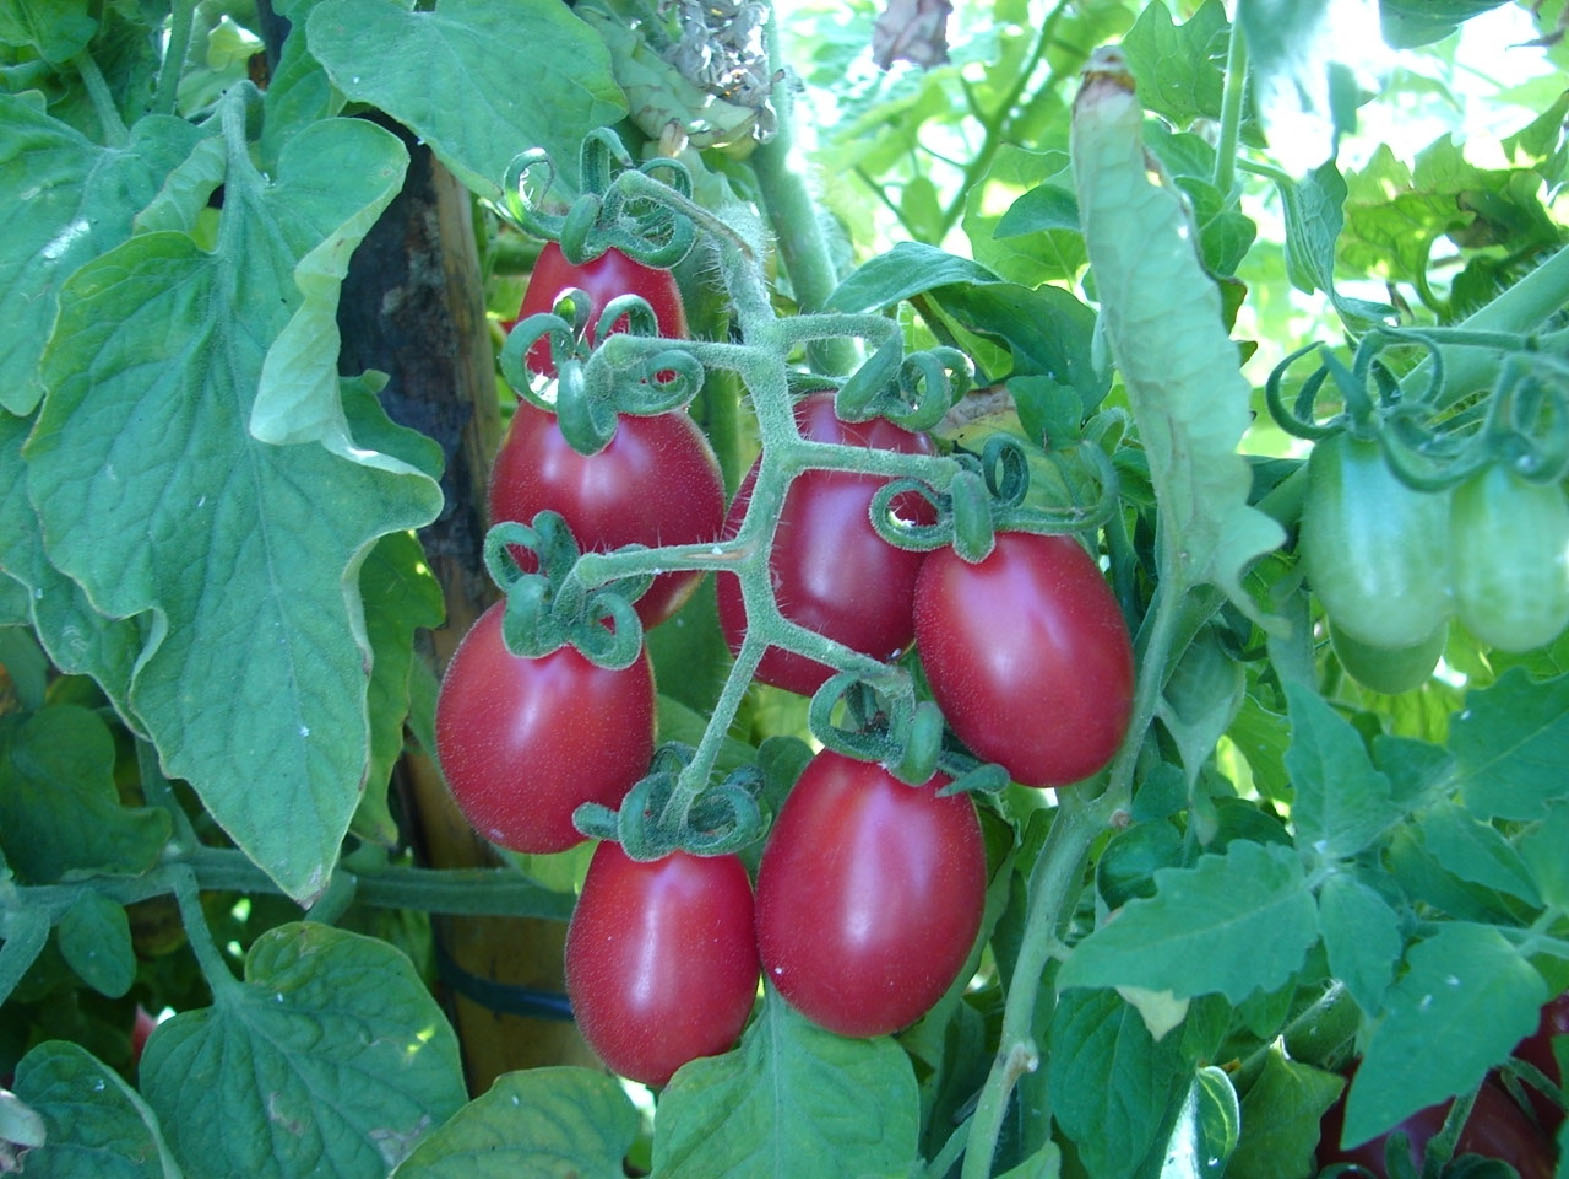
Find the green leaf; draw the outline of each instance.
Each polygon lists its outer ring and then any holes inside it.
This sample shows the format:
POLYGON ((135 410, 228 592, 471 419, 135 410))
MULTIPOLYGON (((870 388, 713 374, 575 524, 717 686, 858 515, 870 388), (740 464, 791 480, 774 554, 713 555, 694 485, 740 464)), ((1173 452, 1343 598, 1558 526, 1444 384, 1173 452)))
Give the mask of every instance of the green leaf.
POLYGON ((1014 362, 1013 377, 1041 376, 1076 392, 1086 416, 1098 407, 1110 389, 1110 375, 1092 361, 1092 343, 1095 320, 1094 311, 1070 293, 1052 285, 1033 290, 1005 282, 982 285, 956 285, 935 290, 934 296, 941 308, 966 330, 986 338, 1003 341, 1011 350, 1014 362))
MULTIPOLYGON (((250 415, 249 430, 257 440, 280 445, 317 442, 335 455, 400 474, 409 469, 395 456, 377 451, 366 457, 352 436, 336 368, 341 342, 336 316, 339 294, 354 249, 402 187, 407 163, 406 151, 396 137, 364 120, 326 120, 313 124, 286 145, 279 169, 317 153, 330 152, 335 164, 361 181, 354 208, 339 207, 323 222, 327 232, 294 265, 292 278, 301 296, 292 316, 268 349, 250 415)), ((317 174, 310 182, 321 183, 324 177, 317 174)))
POLYGON ((191 150, 204 133, 183 120, 155 115, 137 120, 129 142, 122 147, 100 147, 26 97, 0 94, 0 201, 8 210, 5 234, 0 235, 0 300, 8 310, 0 320, 0 407, 17 414, 30 414, 44 392, 36 369, 52 329, 60 286, 80 265, 130 236, 133 217, 156 196, 165 178, 191 150))
POLYGON ((57 928, 58 945, 64 958, 81 979, 100 993, 113 998, 126 994, 135 980, 137 964, 127 914, 122 906, 100 893, 85 893, 62 915, 57 928))
POLYGON ((25 711, 35 711, 43 707, 50 676, 49 660, 32 632, 26 625, 28 596, 19 582, 5 582, 8 592, 14 592, 19 600, 20 625, 0 625, 0 666, 4 671, 17 702, 25 711))
POLYGON ((1223 68, 1229 24, 1221 0, 1207 0, 1185 24, 1175 25, 1168 7, 1161 2, 1146 5, 1134 25, 1123 38, 1122 47, 1137 84, 1139 96, 1145 107, 1183 128, 1200 118, 1220 119, 1225 76, 1223 68))
POLYGON ((995 226, 994 236, 1000 239, 1050 230, 1070 230, 1077 234, 1079 225, 1077 202, 1071 189, 1043 183, 1026 192, 1012 204, 995 226))
POLYGON ((1227 732, 1241 705, 1246 683, 1244 668, 1224 649, 1213 627, 1206 627, 1195 637, 1171 671, 1157 707, 1157 714, 1178 745, 1191 788, 1222 735, 1227 732))
POLYGON ((654 1141, 654 1171, 666 1179, 706 1179, 710 1176, 764 1174, 780 1179, 818 1179, 824 1175, 905 1176, 915 1158, 918 1129, 917 1089, 908 1058, 890 1038, 847 1039, 813 1026, 770 990, 760 1013, 747 1030, 738 1049, 724 1056, 700 1058, 681 1068, 661 1096, 654 1141))
POLYGON ((1532 883, 1545 905, 1569 912, 1569 856, 1564 855, 1564 849, 1569 847, 1569 804, 1559 803, 1548 807, 1548 817, 1520 838, 1518 845, 1519 851, 1531 875, 1532 883))
POLYGON ((984 266, 922 243, 901 240, 890 250, 871 258, 843 280, 829 297, 824 310, 852 313, 879 310, 938 287, 964 283, 996 283, 999 277, 984 266))
POLYGON ((1452 719, 1450 746, 1457 763, 1460 789, 1466 806, 1480 818, 1532 819, 1540 817, 1549 803, 1569 796, 1569 674, 1545 681, 1533 681, 1522 668, 1511 668, 1491 688, 1467 693, 1465 709, 1452 719))
POLYGON ((1473 817, 1459 805, 1443 803, 1422 812, 1417 818, 1417 829, 1426 848, 1448 871, 1461 879, 1518 897, 1534 907, 1540 905, 1541 900, 1532 882, 1530 872, 1520 855, 1499 830, 1473 817))
POLYGON ((1292 812, 1299 847, 1329 858, 1346 858, 1366 848, 1403 816, 1400 808, 1393 802, 1388 778, 1374 768, 1359 734, 1327 701, 1303 685, 1288 681, 1286 688, 1293 740, 1284 760, 1296 791, 1292 812))
POLYGON ((1191 1072, 1174 1037, 1155 1042, 1138 1012, 1111 990, 1071 990, 1061 995, 1053 1014, 1046 1055, 1047 1088, 1052 1097, 1052 1112, 1063 1133, 1073 1142, 1088 1174, 1104 1179, 1136 1176, 1162 1148, 1189 1086, 1191 1072))
POLYGON ((42 1116, 46 1132, 45 1145, 27 1155, 24 1170, 29 1179, 179 1179, 180 1172, 164 1143, 156 1118, 141 1097, 115 1071, 72 1042, 53 1040, 36 1045, 17 1065, 14 1091, 42 1116))
POLYGON ((1319 925, 1333 977, 1342 981, 1363 1012, 1374 1013, 1380 1010, 1403 945, 1398 916, 1377 892, 1352 876, 1338 872, 1327 878, 1318 893, 1319 925))
POLYGON ((384 942, 313 922, 275 926, 254 943, 245 960, 245 982, 219 988, 212 1008, 182 1013, 160 1024, 147 1043, 141 1067, 142 1091, 169 1134, 169 1144, 189 1178, 247 1176, 278 1179, 305 1174, 329 1174, 342 1179, 380 1179, 405 1158, 422 1137, 453 1114, 466 1099, 454 1033, 407 958, 384 942))
POLYGON ((414 659, 414 630, 439 626, 446 612, 441 588, 428 567, 422 547, 412 531, 384 535, 371 550, 361 568, 359 583, 365 610, 366 630, 374 657, 366 696, 370 726, 370 757, 365 790, 350 827, 363 838, 392 847, 399 833, 387 806, 386 794, 392 771, 404 748, 404 727, 410 708, 409 680, 414 659))
POLYGON ((1048 1141, 1027 1159, 1002 1174, 998 1179, 1058 1179, 1061 1173, 1061 1152, 1055 1143, 1048 1141))
POLYGON ((1391 47, 1406 49, 1433 43, 1448 36, 1467 20, 1504 4, 1508 0, 1380 0, 1380 16, 1384 39, 1391 47))
POLYGON ((1357 1144, 1394 1126, 1411 1113, 1477 1086, 1489 1069, 1506 1059, 1514 1045, 1536 1027, 1540 1006, 1549 998, 1547 985, 1516 948, 1491 926, 1455 922, 1442 925, 1433 936, 1412 946, 1406 957, 1407 971, 1390 990, 1382 1020, 1374 1026, 1347 1101, 1344 1142, 1357 1144))
POLYGON ((1285 216, 1286 273, 1293 286, 1309 294, 1319 290, 1328 295, 1344 320, 1354 325, 1372 325, 1393 314, 1391 306, 1340 296, 1334 280, 1337 243, 1345 222, 1344 208, 1348 192, 1346 183, 1332 160, 1295 179, 1282 174, 1275 177, 1285 216))
POLYGON ((1296 852, 1290 848, 1238 840, 1228 845, 1223 855, 1203 855, 1192 868, 1158 870, 1154 898, 1134 900, 1075 947, 1062 965, 1058 987, 1134 985, 1190 997, 1218 991, 1237 1004, 1257 990, 1275 990, 1295 973, 1318 936, 1316 911, 1296 852))
POLYGON ((1092 75, 1074 105, 1073 152, 1077 194, 1101 309, 1101 326, 1122 377, 1148 459, 1168 551, 1163 576, 1176 588, 1213 582, 1250 616, 1259 613, 1240 581, 1244 567, 1284 539, 1279 525, 1247 503, 1252 478, 1236 447, 1250 420, 1251 389, 1239 370, 1236 346, 1226 336, 1219 291, 1202 268, 1182 194, 1149 179, 1141 134, 1143 110, 1115 77, 1092 75))
POLYGON ((1167 1146, 1160 1179, 1201 1179, 1228 1174, 1228 1161, 1238 1142, 1241 1116, 1237 1096, 1226 1073, 1216 1066, 1204 1066, 1195 1074, 1167 1146))
POLYGON ((24 716, 7 717, 0 724, 0 845, 11 868, 30 883, 56 882, 72 871, 135 874, 151 869, 171 834, 169 815, 158 809, 121 807, 113 776, 115 757, 114 738, 97 713, 74 705, 58 705, 24 716))
MULTIPOLYGON (((1072 221, 1060 226, 1038 224, 1031 233, 1021 233, 1019 202, 1014 200, 1000 217, 992 210, 1022 189, 1028 199, 1031 191, 1059 192, 1075 205, 1068 154, 1062 150, 1031 151, 1005 144, 992 158, 985 174, 967 190, 962 225, 977 261, 989 267, 1006 280, 1032 289, 1046 282, 1075 281, 1087 258, 1075 211, 1072 221)), ((1059 203, 1058 216, 1068 212, 1059 203)))
POLYGON ((579 142, 589 130, 616 122, 627 113, 627 104, 611 74, 608 51, 587 25, 554 0, 442 0, 434 11, 414 11, 390 0, 322 0, 305 21, 311 49, 343 94, 385 111, 418 135, 467 187, 483 196, 499 196, 501 181, 514 156, 532 147, 544 147, 569 187, 577 184, 579 142))
POLYGON ((617 1179, 625 1174, 622 1160, 641 1127, 638 1113, 614 1078, 585 1069, 559 1066, 502 1074, 485 1094, 464 1106, 450 1120, 427 1136, 394 1172, 396 1179, 588 1179, 595 1176, 617 1179))
POLYGON ((21 453, 31 422, 0 410, 0 568, 25 588, 26 603, 37 635, 52 662, 63 672, 88 674, 98 682, 123 717, 130 718, 129 687, 135 661, 145 641, 143 625, 136 620, 112 620, 95 611, 79 584, 57 571, 44 554, 40 523, 26 492, 26 472, 21 453))
POLYGON ((33 51, 45 61, 62 66, 87 47, 97 30, 97 22, 89 12, 86 0, 10 0, 0 10, 0 44, 33 51))
MULTIPOLYGON (((6 1002, 47 945, 51 927, 50 919, 45 911, 36 908, 22 910, 7 916, 5 941, 0 943, 0 1003, 6 1002)), ((9 875, 0 855, 0 878, 9 875)))
POLYGON ((130 689, 130 717, 156 743, 168 776, 187 779, 234 840, 295 899, 310 898, 323 886, 359 796, 368 761, 367 687, 369 654, 356 586, 358 563, 377 536, 423 524, 440 508, 435 482, 387 453, 363 447, 341 455, 315 445, 269 446, 247 429, 266 348, 300 301, 292 276, 301 259, 326 240, 351 250, 345 224, 363 225, 363 209, 387 196, 385 168, 363 175, 339 164, 376 158, 375 141, 396 148, 389 134, 362 121, 333 120, 291 139, 274 181, 255 173, 240 142, 231 149, 216 251, 209 254, 180 232, 144 232, 80 269, 63 288, 61 316, 44 362, 49 395, 27 450, 29 495, 50 539, 49 559, 80 582, 96 607, 115 617, 143 616, 146 636, 130 689))
POLYGON ((308 4, 291 4, 287 13, 282 12, 283 5, 275 3, 273 8, 292 23, 264 95, 264 116, 259 148, 261 162, 265 168, 275 168, 283 144, 296 133, 318 120, 338 115, 345 103, 343 95, 334 89, 325 69, 310 51, 306 20, 309 9, 317 0, 309 0, 308 4))
POLYGON ((1232 1179, 1304 1179, 1314 1173, 1314 1152, 1318 1142, 1320 1121, 1345 1086, 1341 1077, 1289 1059, 1278 1045, 1270 1045, 1257 1078, 1241 1101, 1241 1136, 1226 1173, 1232 1179))

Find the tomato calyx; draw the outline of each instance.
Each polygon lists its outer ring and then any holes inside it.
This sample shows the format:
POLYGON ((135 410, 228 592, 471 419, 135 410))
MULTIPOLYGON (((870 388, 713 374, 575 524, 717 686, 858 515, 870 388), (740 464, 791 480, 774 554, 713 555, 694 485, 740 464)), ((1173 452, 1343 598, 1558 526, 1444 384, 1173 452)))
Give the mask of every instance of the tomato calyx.
POLYGON ((1000 766, 980 762, 945 740, 945 722, 935 702, 919 699, 908 676, 885 688, 851 672, 839 672, 813 694, 808 711, 808 725, 823 747, 854 760, 877 763, 901 783, 918 788, 940 772, 951 780, 937 792, 942 796, 973 791, 994 793, 1008 785, 1008 773, 1000 766))
POLYGON ((627 668, 643 654, 643 629, 632 603, 649 588, 653 574, 642 574, 588 589, 574 575, 580 550, 563 518, 555 511, 538 512, 530 526, 510 520, 494 525, 485 536, 483 555, 487 569, 505 596, 506 604, 501 630, 505 647, 515 656, 536 658, 570 645, 596 666, 612 669, 627 668), (529 551, 537 558, 539 572, 524 574, 511 550, 514 545, 529 551))
POLYGON ((882 417, 914 433, 929 430, 943 418, 954 400, 968 391, 971 381, 970 361, 955 348, 940 347, 903 356, 899 337, 891 336, 842 384, 835 397, 835 414, 847 423, 882 417))
POLYGON ((580 152, 576 198, 565 212, 547 211, 542 198, 556 189, 557 167, 547 153, 537 148, 514 157, 503 179, 501 201, 493 206, 498 215, 528 235, 559 241, 569 261, 579 265, 614 247, 647 266, 669 269, 686 256, 696 239, 696 225, 682 205, 691 203, 692 187, 690 171, 678 160, 662 156, 637 165, 613 130, 601 127, 586 135, 580 152))
POLYGON ((671 741, 657 749, 648 774, 635 783, 616 810, 594 802, 581 805, 573 814, 573 824, 588 837, 617 842, 629 858, 641 862, 657 860, 678 850, 703 857, 729 854, 751 845, 763 835, 765 823, 757 798, 764 784, 764 773, 753 765, 740 766, 717 782, 692 787, 690 771, 696 752, 691 746, 671 741))
POLYGON ((917 479, 895 479, 878 490, 870 507, 872 525, 882 539, 897 547, 929 551, 951 546, 966 563, 983 562, 992 552, 997 532, 1052 533, 1096 529, 1110 519, 1119 502, 1118 475, 1104 449, 1096 442, 1084 438, 1068 452, 1051 452, 1054 461, 1066 461, 1068 454, 1084 456, 1095 475, 1099 494, 1087 508, 1070 504, 1049 511, 1024 503, 1031 483, 1028 459, 1020 441, 1004 433, 989 437, 980 455, 956 452, 959 469, 943 491, 917 479), (926 500, 936 518, 933 524, 911 525, 907 514, 897 510, 896 500, 914 494, 926 500))

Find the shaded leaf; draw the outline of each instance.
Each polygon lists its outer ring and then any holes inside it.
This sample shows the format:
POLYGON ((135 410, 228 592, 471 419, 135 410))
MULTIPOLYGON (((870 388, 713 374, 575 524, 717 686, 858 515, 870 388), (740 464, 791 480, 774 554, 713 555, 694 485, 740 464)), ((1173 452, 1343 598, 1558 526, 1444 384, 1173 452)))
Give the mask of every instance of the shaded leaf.
POLYGON ((882 309, 937 287, 960 283, 990 283, 999 281, 998 276, 983 266, 924 243, 901 241, 890 250, 870 259, 842 281, 826 302, 825 311, 862 312, 882 309))
POLYGON ((1406 955, 1407 971, 1389 991, 1383 1017, 1374 1027, 1348 1097, 1343 1142, 1353 1145, 1391 1128, 1411 1113, 1478 1086, 1488 1069, 1504 1061, 1515 1044, 1535 1028, 1541 1004, 1549 997, 1545 982, 1520 953, 1493 927, 1453 921, 1440 927, 1433 936, 1415 944, 1406 955))
POLYGON ((585 1069, 559 1066, 502 1074, 486 1093, 469 1103, 424 1139, 393 1174, 398 1179, 590 1179, 595 1175, 617 1179, 625 1174, 622 1161, 639 1130, 640 1117, 614 1077, 585 1069))
POLYGON ((41 1115, 46 1129, 45 1145, 27 1155, 24 1170, 29 1179, 177 1179, 180 1173, 166 1147, 156 1119, 142 1098, 112 1069, 72 1042, 53 1040, 36 1045, 17 1065, 15 1091, 41 1115))
POLYGON ((1333 977, 1342 981, 1361 1010, 1370 1014, 1379 1011, 1403 946, 1399 917, 1376 891, 1349 874, 1337 873, 1327 878, 1318 893, 1319 925, 1333 977))
POLYGON ((1466 806, 1480 818, 1530 819, 1540 817, 1549 803, 1569 796, 1569 674, 1545 681, 1533 681, 1522 668, 1511 668, 1491 688, 1467 693, 1465 709, 1452 720, 1450 748, 1456 760, 1459 785, 1466 806))
POLYGON ((407 958, 384 942, 316 923, 294 923, 272 928, 254 943, 246 958, 245 982, 219 988, 213 1007, 182 1013, 158 1025, 147 1044, 141 1067, 142 1091, 168 1131, 170 1145, 190 1179, 243 1175, 271 1179, 310 1174, 380 1179, 405 1158, 420 1139, 462 1106, 465 1095, 455 1035, 407 958))
POLYGON ((1269 1047, 1262 1068, 1241 1102, 1241 1135, 1226 1172, 1233 1179, 1304 1179, 1314 1173, 1314 1151, 1318 1144, 1320 1120, 1344 1088, 1343 1078, 1289 1059, 1277 1044, 1269 1047))
POLYGON ((1296 792, 1292 810, 1298 845, 1326 858, 1350 857, 1371 844, 1403 815, 1401 810, 1392 800, 1388 778, 1374 768, 1359 734, 1328 702, 1304 685, 1289 681, 1286 686, 1293 740, 1284 760, 1296 792))

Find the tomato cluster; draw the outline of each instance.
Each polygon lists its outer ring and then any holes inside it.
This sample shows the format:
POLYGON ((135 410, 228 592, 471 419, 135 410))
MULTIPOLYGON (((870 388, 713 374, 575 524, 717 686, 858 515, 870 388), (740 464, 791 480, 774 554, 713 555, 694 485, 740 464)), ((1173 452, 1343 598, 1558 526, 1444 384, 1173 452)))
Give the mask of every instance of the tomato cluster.
MULTIPOLYGON (((569 646, 533 659, 512 654, 502 640, 503 605, 493 605, 464 638, 445 673, 437 705, 436 750, 452 794, 471 826, 501 846, 525 853, 556 853, 583 841, 570 818, 578 805, 593 802, 614 808, 646 770, 654 751, 655 684, 646 652, 624 670, 599 668, 569 646)), ((581 549, 604 552, 630 544, 652 546, 704 542, 717 538, 725 509, 718 461, 704 436, 684 410, 646 418, 621 414, 609 445, 594 455, 582 455, 567 443, 553 414, 523 401, 514 416, 492 470, 489 499, 492 522, 527 522, 546 509, 561 515, 581 549)), ((552 242, 541 255, 519 316, 548 310, 565 290, 581 289, 591 302, 589 318, 614 296, 630 293, 648 298, 663 331, 684 333, 685 319, 673 278, 611 250, 581 267, 570 267, 552 242)), ((634 605, 645 628, 669 619, 696 587, 696 574, 674 573, 659 576, 634 605)), ((527 361, 541 375, 555 372, 544 337, 527 361)), ((533 555, 520 549, 513 553, 524 573, 534 570, 533 555)))
POLYGON ((1441 654, 1451 616, 1485 645, 1508 651, 1526 651, 1550 642, 1569 625, 1569 500, 1558 483, 1531 483, 1495 462, 1447 492, 1425 492, 1406 485, 1388 466, 1379 443, 1341 432, 1317 442, 1308 460, 1308 490, 1301 523, 1299 551, 1307 579, 1322 603, 1334 647, 1348 673, 1368 687, 1387 694, 1411 689, 1426 681, 1441 654))
MULTIPOLYGON (((1555 1137, 1564 1120, 1564 1107, 1528 1082, 1523 1090, 1529 1104, 1521 1106, 1497 1074, 1490 1074, 1483 1082, 1454 1148, 1454 1158, 1469 1154, 1510 1164, 1522 1179, 1549 1179, 1556 1171, 1555 1137)), ((1384 1134, 1350 1148, 1341 1146, 1346 1095, 1344 1091, 1322 1118, 1318 1154, 1319 1166, 1356 1163, 1379 1179, 1388 1179, 1387 1156, 1390 1141, 1397 1133, 1405 1135, 1412 1175, 1421 1173, 1427 1143, 1441 1130, 1453 1102, 1447 1101, 1421 1109, 1384 1134)), ((1569 1036, 1569 992, 1564 992, 1543 1006, 1537 1029, 1513 1049, 1513 1058, 1534 1068, 1553 1086, 1562 1086, 1562 1073, 1554 1046, 1555 1038, 1569 1036)), ((1355 1064, 1345 1073, 1348 1081, 1355 1075, 1355 1064)))
MULTIPOLYGON (((881 765, 825 750, 813 758, 779 810, 753 884, 736 856, 678 852, 642 862, 608 840, 595 850, 567 936, 567 991, 584 1038, 617 1073, 658 1086, 689 1060, 729 1049, 747 1022, 762 976, 810 1020, 845 1036, 889 1034, 921 1018, 960 978, 980 930, 988 865, 977 811, 968 794, 941 795, 947 776, 908 786, 881 765)), ((1133 658, 1127 626, 1096 562, 1074 538, 1004 531, 987 557, 971 565, 946 547, 927 552, 890 545, 872 525, 871 508, 885 476, 809 467, 787 487, 768 556, 774 597, 785 619, 880 661, 920 651, 933 697, 959 741, 1027 786, 1068 786, 1100 771, 1123 742, 1132 708, 1133 658)), ((556 852, 581 841, 571 815, 585 801, 616 808, 653 758, 655 689, 647 652, 623 670, 599 668, 569 645, 537 658, 514 655, 502 641, 502 604, 483 615, 454 655, 437 702, 437 752, 458 805, 476 829, 501 845, 525 852, 556 852)), ((567 444, 554 414, 525 401, 516 412, 491 476, 492 519, 528 523, 546 509, 561 515, 581 551, 703 543, 738 534, 751 504, 761 459, 725 511, 719 468, 703 435, 683 410, 652 417, 622 416, 607 447, 586 457, 567 444)), ((610 299, 629 292, 647 298, 665 335, 680 335, 686 322, 669 276, 610 252, 584 267, 569 267, 553 244, 542 255, 519 316, 550 310, 566 289, 584 292, 589 322, 610 299)), ((837 417, 833 391, 809 393, 794 408, 803 439, 921 456, 935 452, 930 438, 879 418, 853 424, 837 417)), ((835 669, 775 645, 765 651, 755 678, 804 695, 817 691, 835 669)), ((668 619, 692 591, 697 573, 663 573, 635 604, 645 628, 668 619)), ((721 572, 716 587, 720 625, 733 650, 741 646, 749 624, 737 576, 721 572)), ((936 523, 934 503, 913 491, 893 498, 892 515, 914 527, 936 523)), ((556 366, 543 337, 526 357, 532 371, 549 376, 556 366)), ((533 553, 514 554, 525 575, 534 569, 533 553)))

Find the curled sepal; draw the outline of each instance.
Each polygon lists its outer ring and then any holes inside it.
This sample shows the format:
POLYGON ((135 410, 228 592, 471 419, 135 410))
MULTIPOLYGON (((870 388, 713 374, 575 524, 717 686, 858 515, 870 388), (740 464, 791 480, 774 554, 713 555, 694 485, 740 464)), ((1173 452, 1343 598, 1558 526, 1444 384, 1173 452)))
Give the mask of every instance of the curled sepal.
POLYGON ((907 681, 893 692, 881 692, 852 672, 840 672, 828 680, 812 697, 807 720, 813 735, 827 748, 848 757, 882 764, 896 777, 910 785, 922 785, 935 773, 943 735, 942 715, 930 701, 917 701, 912 686, 907 681), (842 703, 843 719, 834 720, 842 703))
POLYGON ((657 749, 648 773, 631 788, 615 812, 600 804, 583 804, 574 811, 573 823, 587 836, 618 841, 630 859, 653 861, 680 849, 696 855, 721 855, 739 850, 760 839, 765 824, 756 798, 764 777, 756 767, 742 766, 718 782, 705 787, 690 801, 684 816, 673 814, 671 804, 696 753, 691 746, 671 742, 657 749))
POLYGON ((527 367, 526 358, 537 342, 547 339, 550 355, 566 362, 578 359, 584 350, 582 343, 589 303, 583 292, 574 289, 564 293, 556 306, 569 312, 571 319, 555 311, 532 314, 516 323, 505 339, 499 358, 502 375, 511 389, 541 409, 554 409, 554 403, 543 398, 532 389, 533 375, 527 367))
POLYGON ((950 486, 949 499, 953 549, 962 559, 971 564, 977 563, 989 556, 995 545, 995 529, 989 480, 972 469, 959 471, 950 486))
POLYGON ((869 516, 874 529, 883 540, 894 547, 924 552, 947 546, 952 535, 951 523, 944 515, 948 500, 925 482, 917 479, 902 477, 888 481, 875 492, 869 506, 869 516), (913 522, 908 511, 900 510, 899 504, 910 496, 919 496, 930 504, 937 519, 934 523, 924 524, 913 522))
POLYGON ((612 129, 601 127, 585 136, 580 155, 580 192, 565 213, 547 211, 545 203, 558 181, 555 164, 538 148, 515 156, 502 180, 503 198, 495 210, 502 218, 532 236, 560 242, 564 256, 574 265, 583 265, 613 247, 647 266, 669 270, 685 256, 696 239, 696 227, 681 205, 690 202, 692 188, 689 170, 680 161, 660 157, 637 166, 612 129))
POLYGON ((1293 406, 1288 407, 1283 394, 1283 383, 1288 370, 1302 357, 1321 348, 1321 344, 1313 342, 1294 351, 1275 366, 1266 380, 1265 391, 1266 406, 1278 427, 1293 436, 1310 440, 1317 440, 1335 432, 1342 425, 1339 416, 1321 423, 1315 419, 1314 410, 1318 395, 1329 375, 1327 367, 1321 365, 1305 380, 1293 406))
POLYGON ((942 347, 902 356, 902 345, 898 335, 889 336, 840 388, 835 399, 835 415, 846 421, 865 421, 879 416, 911 431, 929 430, 941 420, 957 397, 969 389, 971 374, 969 359, 957 349, 942 347))
POLYGON ((574 575, 580 550, 563 518, 553 511, 543 511, 528 525, 510 521, 495 524, 486 535, 483 552, 486 568, 507 599, 501 634, 508 650, 519 657, 537 658, 570 644, 595 665, 619 670, 633 664, 642 652, 642 626, 631 603, 647 589, 652 577, 646 574, 591 588, 583 586, 574 575), (524 572, 515 553, 520 549, 533 553, 539 572, 524 572))

